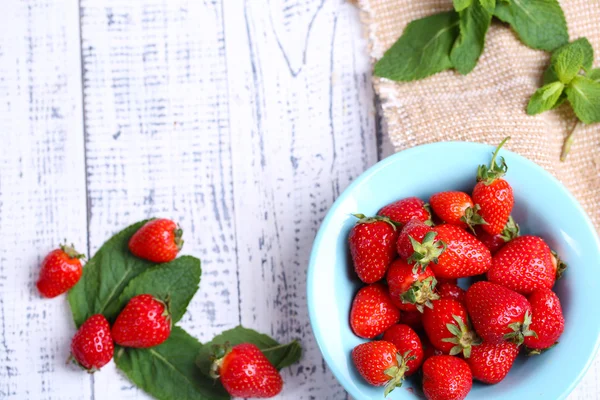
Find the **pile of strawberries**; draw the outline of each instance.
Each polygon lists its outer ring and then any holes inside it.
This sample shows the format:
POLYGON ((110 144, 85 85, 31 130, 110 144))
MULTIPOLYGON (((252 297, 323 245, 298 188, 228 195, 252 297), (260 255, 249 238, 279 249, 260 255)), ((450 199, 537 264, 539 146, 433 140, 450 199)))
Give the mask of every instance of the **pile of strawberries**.
POLYGON ((477 182, 471 194, 455 191, 436 193, 429 200, 429 205, 415 197, 403 199, 385 206, 373 217, 356 215, 359 219, 349 234, 349 244, 355 270, 361 281, 367 284, 358 291, 352 303, 350 321, 353 332, 359 337, 374 340, 357 346, 352 350, 352 358, 358 372, 370 385, 385 386, 385 397, 395 388, 401 386, 404 378, 421 371, 424 396, 430 400, 463 400, 470 391, 473 379, 492 385, 503 380, 521 350, 529 354, 537 354, 554 346, 564 329, 564 320, 559 299, 551 289, 566 267, 541 237, 533 236, 519 236, 519 227, 510 216, 514 205, 513 189, 503 177, 507 170, 505 160, 497 154, 507 138, 496 149, 489 167, 482 165, 477 169, 477 182), (465 291, 457 285, 457 279, 469 277, 475 282, 465 291))

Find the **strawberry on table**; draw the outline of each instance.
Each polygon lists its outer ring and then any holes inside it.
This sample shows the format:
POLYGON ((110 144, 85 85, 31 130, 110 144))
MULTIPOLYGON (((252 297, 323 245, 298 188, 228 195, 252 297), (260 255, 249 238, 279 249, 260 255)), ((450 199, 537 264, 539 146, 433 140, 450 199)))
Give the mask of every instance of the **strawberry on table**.
POLYGON ((508 373, 514 362, 519 352, 519 346, 513 343, 507 342, 503 342, 498 344, 483 343, 473 348, 471 353, 471 357, 466 360, 473 374, 473 378, 488 384, 495 384, 503 380, 508 373))
POLYGON ((435 194, 430 197, 430 205, 434 212, 443 222, 463 228, 468 228, 472 229, 476 225, 486 224, 484 220, 478 213, 480 206, 474 204, 470 196, 466 193, 458 191, 448 191, 446 192, 440 192, 435 194))
POLYGON ((211 368, 211 376, 216 379, 219 378, 223 386, 230 395, 234 397, 247 398, 267 398, 274 397, 282 391, 283 385, 283 381, 278 371, 255 344, 243 343, 230 348, 229 346, 221 346, 217 347, 214 357, 215 359, 211 368))
POLYGON ((537 335, 531 328, 532 309, 526 298, 522 295, 504 287, 490 282, 481 281, 473 284, 466 292, 466 305, 476 331, 483 340, 491 344, 496 344, 508 341, 521 345, 526 337, 537 335))
POLYGON ((81 326, 73 337, 71 344, 71 355, 78 364, 89 372, 94 372, 98 370, 108 363, 113 358, 114 347, 109 324, 105 317, 100 314, 96 314, 87 319, 81 326))
POLYGON ((431 224, 431 214, 426 203, 422 200, 416 197, 411 197, 402 199, 387 205, 380 210, 377 214, 383 216, 389 217, 393 221, 403 225, 408 223, 411 219, 415 218, 426 223, 431 224))
POLYGON ((462 400, 467 396, 472 386, 472 374, 467 363, 463 360, 457 357, 445 355, 429 357, 423 364, 423 389, 426 399, 431 400, 462 400))
POLYGON ((436 285, 436 289, 438 294, 440 298, 445 299, 452 299, 460 302, 460 303, 464 304, 465 300, 465 290, 459 287, 458 285, 450 283, 444 283, 436 285))
POLYGON ((487 273, 488 280, 506 287, 519 293, 526 295, 540 288, 550 288, 554 286, 557 275, 557 260, 542 238, 527 235, 513 239, 497 252, 492 261, 492 266, 487 273))
POLYGON ((351 354, 354 365, 360 374, 370 385, 377 386, 385 386, 384 396, 387 397, 388 394, 396 388, 401 386, 408 370, 407 361, 392 343, 385 341, 374 341, 372 342, 364 343, 357 346, 353 349, 351 354))
POLYGON ((348 238, 351 255, 353 260, 354 268, 359 278, 366 283, 373 283, 379 281, 384 277, 388 267, 396 256, 396 243, 398 235, 398 231, 395 224, 391 222, 389 218, 385 217, 376 217, 368 218, 361 214, 354 215, 360 219, 351 230, 348 238))
POLYGON ((453 355, 462 354, 467 358, 469 357, 473 347, 481 343, 475 332, 471 327, 469 321, 466 307, 458 301, 451 299, 441 299, 433 302, 433 308, 426 308, 423 314, 423 324, 426 334, 433 345, 438 349, 447 354, 453 355))
POLYGON ((182 234, 182 230, 172 221, 168 219, 154 219, 143 225, 131 238, 129 242, 129 250, 136 256, 153 262, 160 263, 169 262, 176 258, 183 245, 182 234))
POLYGON ((525 338, 524 344, 528 349, 530 354, 538 354, 543 350, 547 349, 555 345, 563 332, 565 323, 559 298, 555 293, 548 289, 543 288, 535 291, 528 297, 532 310, 532 320, 530 328, 536 332, 537 337, 531 336, 525 338))
POLYGON ((412 219, 401 230, 397 240, 397 250, 400 257, 410 263, 414 263, 422 267, 426 267, 431 262, 437 262, 438 257, 445 249, 445 244, 436 238, 437 233, 429 226, 417 219, 412 219))
POLYGON ((520 230, 519 226, 515 222, 513 218, 509 217, 507 224, 500 234, 491 234, 487 232, 480 226, 476 226, 474 229, 476 238, 482 242, 490 251, 492 255, 493 255, 507 243, 519 236, 520 230))
POLYGON ((386 287, 380 283, 375 283, 360 289, 354 298, 351 309, 350 320, 351 328, 356 335, 363 338, 371 339, 381 334, 393 325, 399 322, 400 318, 400 312, 397 307, 393 304, 386 287))
POLYGON ((506 137, 496 149, 494 153, 489 167, 482 165, 479 166, 477 174, 477 183, 474 188, 472 194, 473 201, 480 206, 479 213, 486 223, 481 227, 487 232, 493 235, 500 234, 506 225, 514 204, 514 197, 513 190, 509 183, 501 177, 505 175, 508 168, 503 157, 500 157, 497 164, 496 159, 501 148, 510 138, 506 137))
POLYGON ((436 281, 432 271, 428 268, 421 270, 418 267, 410 265, 402 259, 398 259, 391 264, 386 276, 390 295, 396 306, 403 311, 423 311, 423 306, 431 307, 431 301, 440 298, 435 292, 436 281))
POLYGON ((487 272, 491 266, 492 262, 492 258, 489 249, 473 236, 468 233, 464 230, 453 225, 443 224, 432 228, 438 234, 436 238, 446 244, 446 250, 438 257, 438 262, 429 264, 436 277, 445 278, 460 278, 478 275, 487 272))
POLYGON ((397 324, 389 328, 383 335, 383 340, 392 343, 396 348, 398 353, 404 357, 408 369, 405 373, 405 376, 410 376, 417 372, 423 361, 423 350, 420 338, 412 328, 407 325, 401 324, 397 324))
POLYGON ((80 259, 85 257, 77 252, 76 252, 73 246, 61 245, 59 249, 54 250, 47 255, 42 262, 39 278, 36 285, 41 295, 48 298, 52 298, 64 293, 73 287, 80 280, 82 273, 82 267, 80 259))
POLYGON ((142 294, 132 298, 118 316, 112 328, 112 336, 115 342, 120 345, 125 347, 144 348, 152 347, 160 344, 167 340, 171 331, 171 319, 166 305, 149 294, 142 294))

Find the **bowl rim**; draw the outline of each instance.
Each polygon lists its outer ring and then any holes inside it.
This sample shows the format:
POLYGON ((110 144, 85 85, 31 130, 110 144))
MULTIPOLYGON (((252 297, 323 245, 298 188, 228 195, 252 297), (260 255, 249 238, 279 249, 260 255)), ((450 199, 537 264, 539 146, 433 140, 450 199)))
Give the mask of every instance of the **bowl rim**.
MULTIPOLYGON (((320 226, 313 243, 309 260, 307 275, 307 299, 310 325, 319 349, 328 367, 345 391, 358 400, 362 400, 362 394, 348 388, 352 387, 344 376, 336 368, 331 354, 326 347, 322 338, 324 334, 316 324, 317 306, 313 290, 316 271, 315 267, 318 250, 325 234, 325 230, 340 204, 364 181, 376 174, 382 169, 402 158, 413 153, 418 153, 432 150, 439 147, 454 146, 473 146, 489 149, 492 153, 496 146, 483 143, 466 141, 443 141, 420 145, 397 152, 379 161, 361 174, 340 194, 330 207, 320 226)), ((530 164, 533 169, 546 176, 569 198, 574 205, 576 210, 582 214, 588 229, 593 235, 592 240, 596 242, 596 248, 600 248, 600 239, 598 233, 589 216, 575 197, 557 178, 535 162, 503 147, 502 152, 507 153, 514 157, 520 158, 530 164)), ((581 381, 589 369, 600 349, 600 332, 596 338, 594 348, 581 371, 566 389, 560 395, 556 400, 563 400, 570 394, 581 381)))

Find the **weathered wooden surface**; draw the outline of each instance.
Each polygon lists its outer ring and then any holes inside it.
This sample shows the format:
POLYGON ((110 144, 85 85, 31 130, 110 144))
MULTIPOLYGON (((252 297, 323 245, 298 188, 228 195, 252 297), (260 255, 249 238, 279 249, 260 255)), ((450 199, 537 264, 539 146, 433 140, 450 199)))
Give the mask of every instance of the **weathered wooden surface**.
MULTIPOLYGON (((153 215, 176 218, 186 231, 184 252, 203 258, 202 287, 181 323, 202 341, 239 323, 266 332, 283 341, 300 338, 307 352, 301 362, 284 371, 286 386, 281 399, 345 400, 347 396, 323 363, 309 326, 305 295, 306 267, 313 238, 330 204, 354 178, 390 150, 384 139, 376 137, 375 109, 363 36, 355 8, 341 0, 211 0, 203 1, 181 0, 39 0, 26 2, 4 0, 0 25, 0 279, 0 399, 147 399, 111 365, 92 377, 64 364, 73 329, 65 299, 40 300, 34 286, 41 256, 65 236, 83 250, 95 251, 109 235, 134 221, 153 215)), ((599 399, 600 365, 596 364, 571 399, 599 399)))

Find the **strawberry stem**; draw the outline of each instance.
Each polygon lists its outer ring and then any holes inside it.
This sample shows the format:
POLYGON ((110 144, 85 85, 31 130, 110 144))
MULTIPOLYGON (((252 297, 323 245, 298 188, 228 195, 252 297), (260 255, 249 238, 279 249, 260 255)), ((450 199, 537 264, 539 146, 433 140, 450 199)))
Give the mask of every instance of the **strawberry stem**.
POLYGON ((359 214, 351 214, 359 220, 355 223, 357 224, 372 223, 380 221, 388 223, 395 231, 399 225, 399 224, 393 221, 390 218, 383 216, 366 217, 364 214, 357 213, 359 214))
POLYGON ((429 277, 421 281, 414 282, 408 290, 400 295, 401 302, 415 305, 418 311, 422 313, 424 312, 424 307, 433 308, 432 301, 439 299, 439 295, 435 291, 435 287, 438 281, 433 277, 429 277))
POLYGON ((489 185, 506 174, 508 168, 505 161, 503 157, 500 157, 498 163, 496 163, 496 159, 502 146, 511 138, 507 136, 498 146, 495 150, 491 161, 489 167, 485 165, 479 165, 477 173, 477 181, 482 182, 486 185, 489 185))

